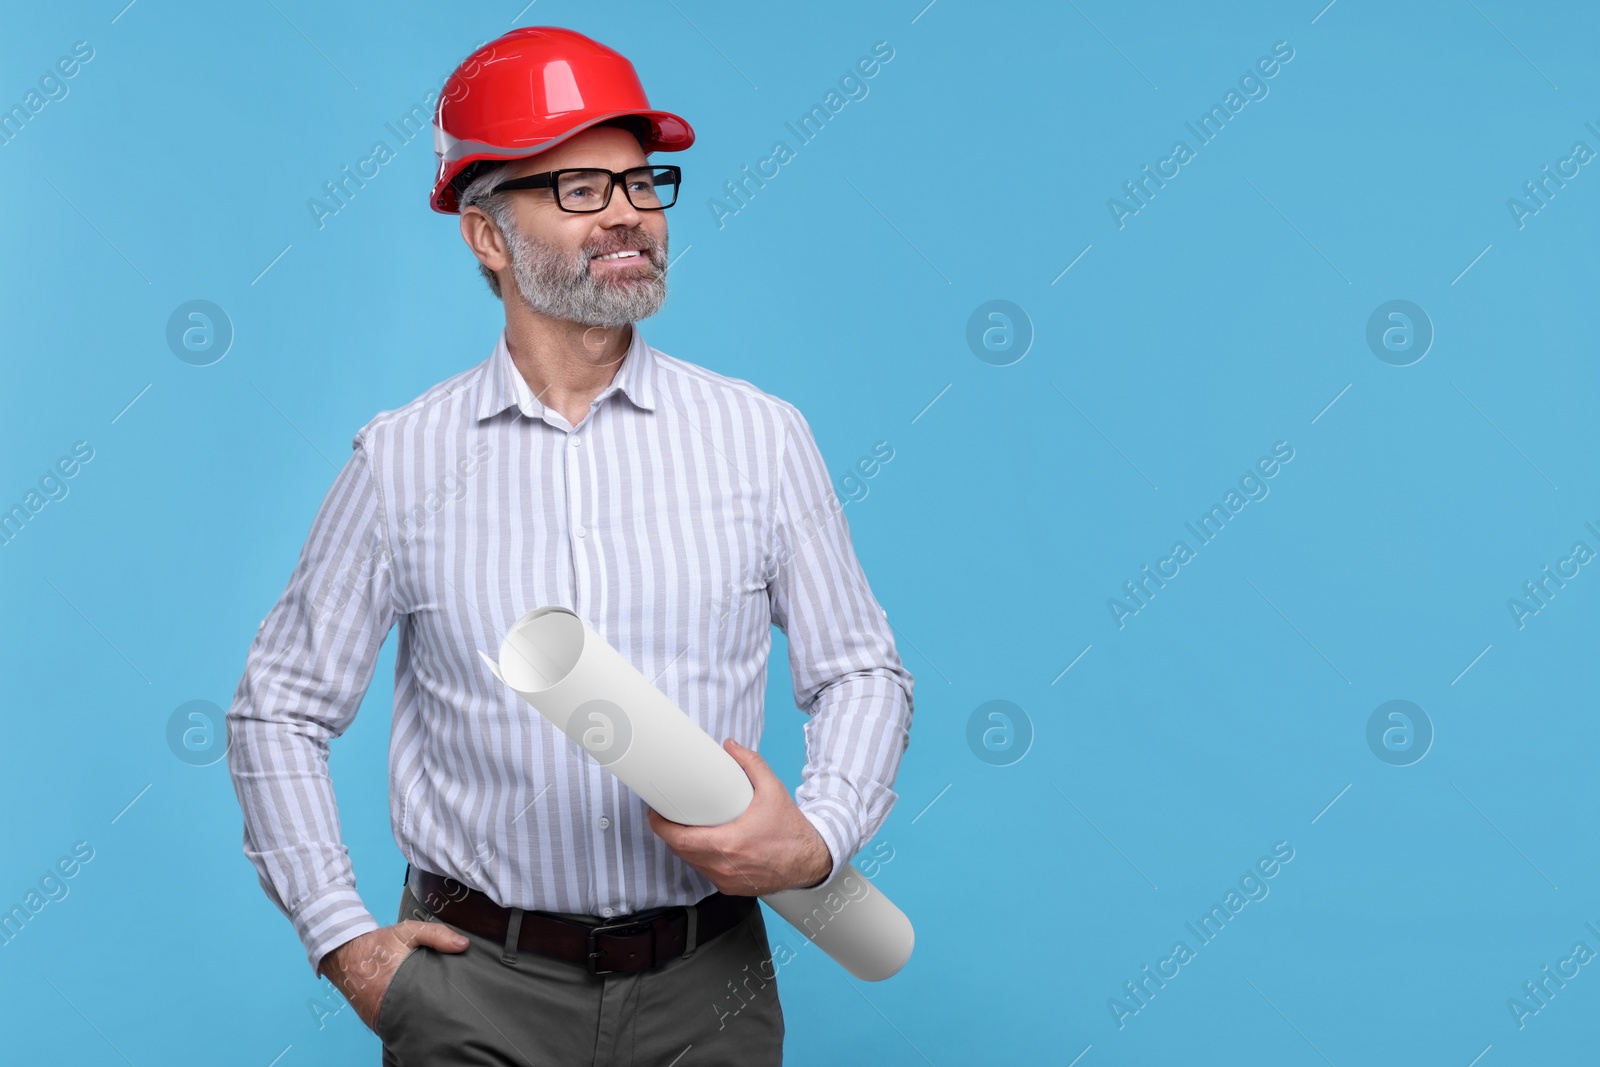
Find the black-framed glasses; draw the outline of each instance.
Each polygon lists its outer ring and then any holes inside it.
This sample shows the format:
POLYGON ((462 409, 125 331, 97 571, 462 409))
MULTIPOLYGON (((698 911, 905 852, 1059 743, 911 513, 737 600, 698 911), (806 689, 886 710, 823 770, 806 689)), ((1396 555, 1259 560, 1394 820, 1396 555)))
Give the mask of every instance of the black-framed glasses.
POLYGON ((676 202, 681 176, 680 168, 674 165, 634 167, 619 173, 597 168, 568 168, 533 174, 500 183, 493 188, 493 193, 523 189, 548 188, 554 191, 556 204, 561 210, 577 213, 601 212, 608 206, 616 183, 622 184, 627 199, 636 208, 642 210, 664 210, 676 202))

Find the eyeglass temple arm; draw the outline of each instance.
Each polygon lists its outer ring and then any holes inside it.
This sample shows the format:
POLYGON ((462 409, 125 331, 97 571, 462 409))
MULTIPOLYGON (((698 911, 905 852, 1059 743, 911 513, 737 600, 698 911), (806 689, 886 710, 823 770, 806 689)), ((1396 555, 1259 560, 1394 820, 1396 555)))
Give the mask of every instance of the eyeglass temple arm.
POLYGON ((553 186, 556 172, 544 172, 505 181, 494 187, 494 192, 536 188, 548 188, 553 186))

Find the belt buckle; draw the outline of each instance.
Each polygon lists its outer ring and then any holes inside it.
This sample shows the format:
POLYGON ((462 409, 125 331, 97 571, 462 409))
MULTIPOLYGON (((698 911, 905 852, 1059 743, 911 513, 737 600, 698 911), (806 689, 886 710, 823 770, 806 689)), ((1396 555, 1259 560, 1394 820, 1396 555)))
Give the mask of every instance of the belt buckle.
POLYGON ((590 927, 587 933, 586 956, 585 963, 590 974, 597 977, 605 974, 620 973, 611 969, 601 970, 597 969, 597 960, 600 953, 596 946, 596 936, 601 933, 614 933, 620 931, 632 931, 649 929, 656 916, 645 919, 636 919, 623 922, 590 927))

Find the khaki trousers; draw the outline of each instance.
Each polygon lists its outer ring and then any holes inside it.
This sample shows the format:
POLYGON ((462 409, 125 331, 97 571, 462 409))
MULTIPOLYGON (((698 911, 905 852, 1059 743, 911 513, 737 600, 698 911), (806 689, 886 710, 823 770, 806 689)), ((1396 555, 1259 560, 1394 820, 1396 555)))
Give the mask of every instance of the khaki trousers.
MULTIPOLYGON (((583 965, 518 950, 512 963, 504 962, 505 946, 462 929, 471 946, 458 955, 419 946, 404 958, 382 1000, 374 1028, 382 1041, 384 1067, 438 1067, 442 1065, 509 1067, 781 1067, 784 1023, 762 909, 759 902, 746 920, 696 948, 688 958, 676 958, 650 971, 592 976, 583 965)), ((407 889, 402 894, 398 918, 438 921, 407 889)))

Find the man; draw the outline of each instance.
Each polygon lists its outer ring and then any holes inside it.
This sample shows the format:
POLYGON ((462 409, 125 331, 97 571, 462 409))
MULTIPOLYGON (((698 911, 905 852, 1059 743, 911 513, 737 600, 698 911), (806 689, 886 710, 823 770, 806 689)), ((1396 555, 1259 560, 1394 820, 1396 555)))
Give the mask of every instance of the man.
POLYGON ((856 559, 838 500, 805 418, 784 400, 649 347, 634 324, 662 306, 668 261, 665 211, 676 199, 677 170, 648 163, 647 152, 687 149, 694 133, 680 117, 650 109, 629 61, 571 30, 518 29, 476 51, 447 82, 436 116, 436 211, 460 213, 461 234, 505 309, 505 326, 491 357, 363 426, 317 517, 285 593, 261 625, 229 713, 229 765, 244 815, 244 846, 270 898, 292 920, 316 972, 328 976, 383 1041, 385 1064, 668 1064, 776 1064, 784 1029, 759 895, 829 881, 886 819, 911 720, 913 683, 856 559), (719 827, 685 827, 659 815, 495 678, 480 659, 530 607, 569 605, 727 749, 753 781, 754 800, 742 817, 719 827), (328 741, 348 728, 369 685, 381 643, 400 624, 390 758, 391 826, 409 868, 396 925, 379 926, 357 893, 327 770, 328 741), (797 706, 806 712, 807 759, 795 799, 758 754, 771 624, 787 633, 797 706))

